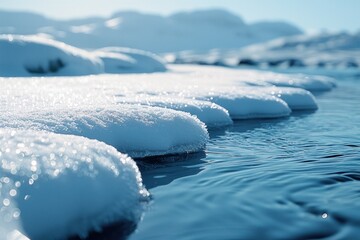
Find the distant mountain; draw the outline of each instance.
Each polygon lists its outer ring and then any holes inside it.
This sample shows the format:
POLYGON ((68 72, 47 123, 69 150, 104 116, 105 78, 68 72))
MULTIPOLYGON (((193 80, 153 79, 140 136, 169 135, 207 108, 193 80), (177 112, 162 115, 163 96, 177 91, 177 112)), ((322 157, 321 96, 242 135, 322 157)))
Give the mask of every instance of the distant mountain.
POLYGON ((49 19, 37 14, 20 12, 10 12, 0 11, 0 33, 27 34, 47 33, 56 39, 78 47, 87 48, 98 48, 110 46, 119 46, 143 49, 160 53, 187 50, 205 51, 213 48, 226 49, 239 48, 251 44, 269 40, 280 37, 301 34, 301 30, 295 26, 280 22, 261 22, 253 24, 247 24, 238 16, 224 10, 202 10, 190 12, 181 12, 166 17, 158 15, 146 14, 135 12, 118 12, 107 18, 96 17, 64 21, 49 19))

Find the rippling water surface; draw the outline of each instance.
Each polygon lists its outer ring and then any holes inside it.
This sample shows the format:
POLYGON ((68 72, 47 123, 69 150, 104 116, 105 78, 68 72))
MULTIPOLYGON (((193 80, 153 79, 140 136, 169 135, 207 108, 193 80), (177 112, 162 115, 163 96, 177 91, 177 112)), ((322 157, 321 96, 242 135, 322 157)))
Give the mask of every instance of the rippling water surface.
POLYGON ((145 183, 153 195, 154 199, 147 212, 130 239, 322 239, 360 239, 360 79, 340 79, 338 89, 317 95, 319 110, 315 112, 298 112, 286 119, 241 121, 226 129, 212 131, 206 152, 189 156, 184 159, 174 161, 167 159, 159 163, 139 162, 145 183))

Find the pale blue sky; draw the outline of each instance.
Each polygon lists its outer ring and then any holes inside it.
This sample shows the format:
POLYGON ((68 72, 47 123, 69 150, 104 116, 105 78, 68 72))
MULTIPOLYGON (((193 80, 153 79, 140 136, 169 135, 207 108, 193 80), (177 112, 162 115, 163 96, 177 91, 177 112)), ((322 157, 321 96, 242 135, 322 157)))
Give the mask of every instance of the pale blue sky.
POLYGON ((305 30, 329 30, 333 31, 346 30, 355 31, 360 29, 360 19, 359 14, 360 4, 360 0, 0 0, 0 9, 34 11, 58 19, 74 18, 88 16, 108 16, 115 11, 124 10, 136 10, 144 12, 159 13, 164 15, 183 10, 187 10, 213 8, 222 8, 230 10, 242 16, 245 21, 250 22, 261 20, 285 20, 296 24, 305 30))

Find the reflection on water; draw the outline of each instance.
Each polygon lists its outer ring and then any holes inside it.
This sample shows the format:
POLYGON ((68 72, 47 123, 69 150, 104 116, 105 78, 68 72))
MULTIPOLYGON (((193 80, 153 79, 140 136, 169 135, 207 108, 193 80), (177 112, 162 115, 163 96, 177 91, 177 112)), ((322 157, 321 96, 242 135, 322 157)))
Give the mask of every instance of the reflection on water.
POLYGON ((150 157, 142 159, 137 159, 136 161, 142 174, 143 182, 148 190, 161 185, 166 185, 172 182, 173 180, 187 176, 194 175, 201 171, 201 165, 204 161, 203 159, 206 157, 205 152, 195 153, 178 155, 159 157, 150 157))
POLYGON ((129 238, 134 239, 317 239, 321 238, 338 239, 357 239, 360 234, 360 108, 360 87, 358 82, 348 80, 339 83, 339 87, 333 91, 318 96, 319 109, 316 113, 296 112, 286 119, 240 121, 225 129, 218 129, 210 133, 211 138, 206 151, 206 156, 190 156, 177 162, 154 163, 146 162, 140 164, 144 180, 154 197, 154 201, 136 230, 129 238))

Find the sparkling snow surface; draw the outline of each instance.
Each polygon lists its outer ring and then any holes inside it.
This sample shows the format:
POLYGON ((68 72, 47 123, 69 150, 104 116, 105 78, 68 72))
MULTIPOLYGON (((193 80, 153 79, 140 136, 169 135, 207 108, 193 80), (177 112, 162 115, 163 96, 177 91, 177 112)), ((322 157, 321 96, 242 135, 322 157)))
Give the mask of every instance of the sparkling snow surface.
POLYGON ((54 134, 45 132, 16 130, 12 129, 0 129, 0 206, 0 238, 5 239, 4 227, 8 233, 15 234, 12 230, 16 228, 24 233, 32 239, 59 239, 74 235, 85 236, 90 230, 97 231, 104 225, 123 220, 137 222, 141 215, 143 209, 142 202, 147 200, 149 196, 147 190, 143 187, 140 173, 134 161, 125 155, 121 154, 111 147, 103 143, 81 137, 54 134))
MULTIPOLYGON (((100 140, 113 146, 122 152, 127 153, 134 157, 140 157, 198 151, 204 149, 208 136, 205 126, 198 118, 210 127, 232 124, 229 115, 234 119, 255 118, 267 118, 287 116, 294 110, 312 110, 317 108, 315 100, 311 93, 300 88, 278 87, 270 84, 271 79, 275 85, 295 87, 318 85, 317 80, 306 76, 278 74, 252 70, 240 70, 214 67, 169 65, 169 72, 137 75, 132 74, 112 75, 98 75, 79 77, 21 78, 0 78, 1 87, 0 92, 0 127, 43 130, 78 135, 100 140), (181 111, 196 115, 197 118, 181 111)), ((333 81, 321 79, 330 85, 333 81)))

